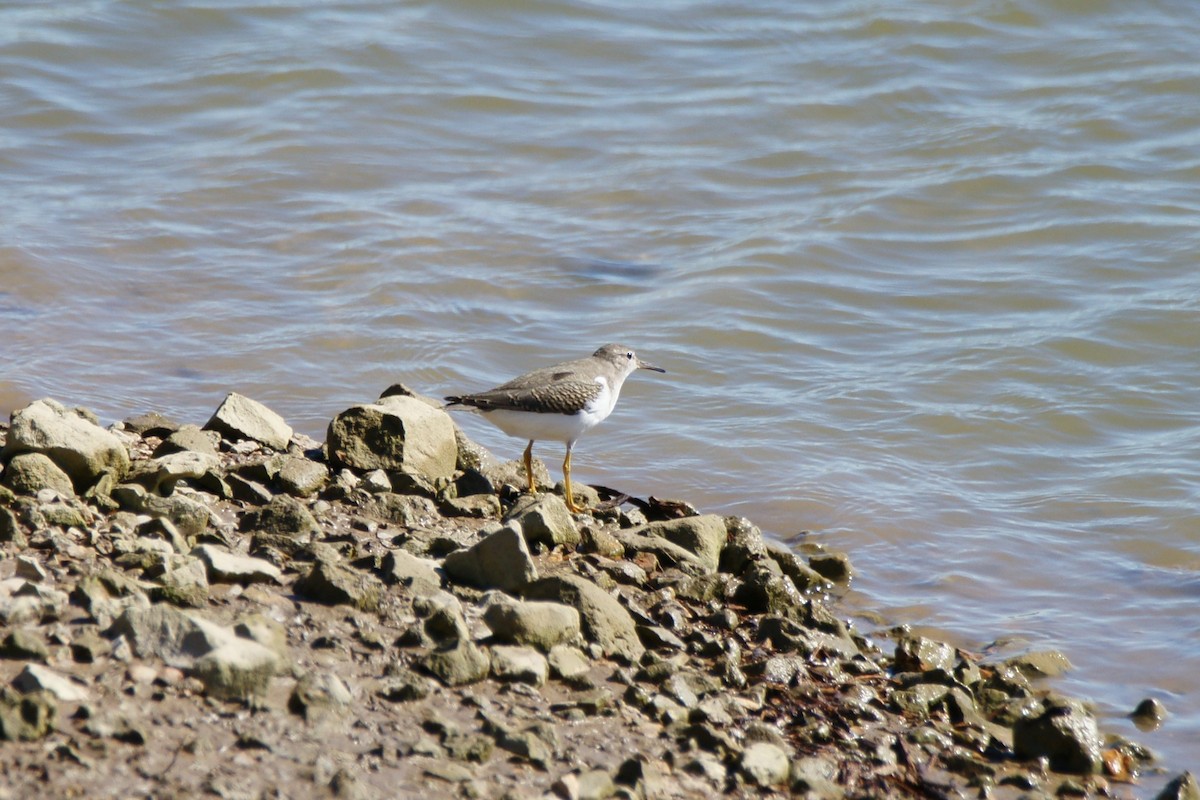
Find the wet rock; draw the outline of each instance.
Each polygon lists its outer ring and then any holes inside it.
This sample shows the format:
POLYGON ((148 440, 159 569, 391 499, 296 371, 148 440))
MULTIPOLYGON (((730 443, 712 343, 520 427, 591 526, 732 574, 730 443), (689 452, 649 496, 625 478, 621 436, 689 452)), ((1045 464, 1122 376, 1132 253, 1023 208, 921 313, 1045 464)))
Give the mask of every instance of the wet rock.
POLYGON ((846 584, 851 580, 854 574, 853 568, 847 555, 839 552, 815 553, 809 560, 809 566, 815 571, 830 581, 837 584, 846 584))
POLYGON ((777 745, 767 742, 756 742, 751 744, 743 751, 738 768, 751 784, 765 788, 783 784, 788 780, 791 764, 787 753, 777 745))
POLYGON ((772 561, 758 561, 751 563, 743 569, 740 580, 734 591, 734 599, 752 612, 773 614, 785 616, 794 616, 803 605, 804 599, 790 578, 782 574, 777 565, 772 561))
POLYGON ((203 431, 197 425, 188 424, 180 427, 166 436, 153 452, 153 457, 160 457, 178 453, 190 452, 204 455, 215 456, 219 454, 218 446, 220 435, 214 431, 203 431))
POLYGON ((42 399, 13 413, 5 444, 0 453, 0 460, 8 461, 16 455, 33 452, 46 455, 69 476, 76 490, 83 491, 103 475, 109 473, 120 479, 130 467, 129 453, 119 437, 99 426, 93 414, 79 409, 68 409, 52 399, 42 399))
POLYGON ((546 683, 548 675, 548 664, 546 658, 536 650, 530 647, 503 645, 497 645, 491 648, 491 672, 497 679, 524 683, 540 686, 546 683))
POLYGON ((1155 800, 1200 800, 1200 784, 1192 773, 1185 771, 1170 781, 1156 797, 1155 800))
POLYGON ((273 498, 266 506, 247 512, 241 519, 239 527, 243 531, 253 531, 286 536, 305 541, 320 534, 320 526, 307 507, 300 501, 290 496, 282 495, 273 498))
POLYGON ((483 588, 494 588, 506 591, 516 591, 537 578, 538 574, 524 538, 519 530, 510 523, 504 527, 492 533, 468 548, 447 554, 443 564, 446 573, 456 579, 483 588))
POLYGON ((338 465, 364 471, 378 469, 413 472, 433 479, 451 477, 454 472, 458 454, 454 425, 448 414, 411 397, 388 396, 375 403, 354 406, 336 416, 328 428, 327 447, 331 461, 338 465))
POLYGON ((1140 730, 1147 731, 1157 729, 1167 715, 1166 709, 1162 703, 1155 698, 1147 698, 1140 702, 1130 715, 1134 722, 1140 730))
POLYGON ((1038 715, 1017 720, 1013 727, 1013 748, 1018 758, 1027 759, 1046 757, 1052 770, 1075 774, 1093 774, 1102 769, 1101 741, 1095 720, 1077 701, 1058 701, 1051 699, 1044 702, 1044 710, 1038 715))
POLYGON ((563 575, 543 579, 528 586, 525 595, 533 599, 547 599, 573 606, 580 614, 583 631, 589 640, 596 643, 606 655, 618 657, 629 662, 636 662, 646 650, 637 635, 635 623, 628 611, 613 597, 592 582, 579 576, 563 575))
POLYGON ((697 558, 710 573, 718 569, 722 550, 726 544, 727 528, 724 518, 710 514, 658 522, 653 522, 635 532, 648 536, 663 538, 683 548, 697 558))
POLYGON ((541 601, 521 601, 498 593, 491 597, 482 617, 484 621, 498 641, 529 645, 547 652, 557 645, 575 640, 581 633, 580 613, 574 607, 560 603, 541 601))
POLYGON ((253 583, 281 583, 282 574, 278 567, 266 560, 232 553, 218 546, 205 544, 194 549, 193 553, 206 567, 208 581, 216 583, 236 583, 244 586, 253 583))
POLYGON ((43 738, 54 730, 57 713, 57 706, 52 696, 45 692, 21 695, 15 693, 6 687, 0 690, 0 741, 35 741, 43 738))
POLYGON ((838 765, 827 759, 820 757, 801 757, 792 762, 789 776, 792 793, 808 797, 836 800, 844 796, 844 792, 837 784, 838 765))
POLYGON ((1030 680, 1046 677, 1059 677, 1071 669, 1072 665, 1065 655, 1058 651, 1034 651, 1010 658, 1005 660, 1004 664, 1016 668, 1030 680))
POLYGON ((441 587, 441 577, 438 571, 440 564, 436 561, 415 556, 403 549, 391 549, 382 558, 381 569, 382 578, 388 583, 411 587, 416 592, 422 594, 431 594, 441 587))
POLYGON ((22 660, 45 661, 51 656, 49 649, 40 631, 36 629, 24 628, 18 628, 8 632, 0 643, 0 658, 22 660))
POLYGON ((740 575, 751 563, 759 562, 769 557, 766 543, 759 528, 744 518, 728 517, 724 520, 726 527, 726 542, 722 550, 719 568, 724 572, 734 575, 740 575))
POLYGON ((14 456, 4 469, 3 476, 4 483, 18 494, 34 496, 43 489, 51 489, 64 496, 72 496, 75 491, 71 478, 46 455, 34 452, 14 456))
POLYGON ((505 521, 515 521, 520 527, 529 546, 541 544, 549 548, 561 545, 571 548, 577 547, 581 541, 581 535, 572 516, 561 497, 550 494, 544 494, 534 497, 525 495, 519 499, 504 517, 505 521))
POLYGON ((777 564, 784 575, 791 579, 796 588, 803 592, 818 590, 828 586, 832 580, 803 562, 801 558, 789 549, 773 544, 767 544, 767 551, 770 558, 777 564))
POLYGON ((317 561, 307 574, 298 579, 294 588, 297 593, 312 600, 330 605, 347 604, 364 611, 375 611, 385 590, 382 583, 375 577, 338 563, 317 561))
POLYGON ((35 664, 29 664, 12 680, 12 685, 24 694, 32 694, 38 692, 47 692, 63 702, 74 703, 87 702, 89 694, 85 687, 65 676, 46 667, 35 664))
POLYGON ((906 672, 923 672, 936 669, 949 671, 953 668, 955 652, 953 647, 948 644, 919 636, 902 638, 896 645, 894 658, 896 670, 906 672))
POLYGON ((203 428, 218 432, 228 441, 252 440, 279 451, 286 450, 293 434, 293 430, 280 415, 259 402, 232 391, 226 397, 203 428))

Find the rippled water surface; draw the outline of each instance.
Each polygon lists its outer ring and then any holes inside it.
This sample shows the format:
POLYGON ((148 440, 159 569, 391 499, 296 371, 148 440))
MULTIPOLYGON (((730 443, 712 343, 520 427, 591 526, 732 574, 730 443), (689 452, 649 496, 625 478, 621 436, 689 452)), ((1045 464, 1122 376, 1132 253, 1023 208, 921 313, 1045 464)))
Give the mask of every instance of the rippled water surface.
MULTIPOLYGON (((574 0, 168 4, 64 1, 0 6, 0 406, 5 412, 41 395, 89 406, 110 422, 150 408, 202 423, 229 389, 253 395, 319 439, 330 416, 399 380, 434 395, 489 386, 527 369, 621 340, 670 372, 631 378, 616 414, 576 448, 578 478, 693 501, 710 510, 747 515, 784 542, 803 532, 851 555, 860 573, 852 601, 975 650, 1004 638, 1011 648, 1061 648, 1077 666, 1059 686, 1096 699, 1107 730, 1139 737, 1174 771, 1200 766, 1200 110, 1200 18, 1190 3, 999 2, 995 3, 591 3, 574 0), (1137 733, 1123 715, 1151 695, 1172 713, 1159 732, 1137 733)), ((517 456, 523 445, 468 417, 467 431, 500 455, 517 456)), ((538 448, 558 475, 557 445, 538 448)))

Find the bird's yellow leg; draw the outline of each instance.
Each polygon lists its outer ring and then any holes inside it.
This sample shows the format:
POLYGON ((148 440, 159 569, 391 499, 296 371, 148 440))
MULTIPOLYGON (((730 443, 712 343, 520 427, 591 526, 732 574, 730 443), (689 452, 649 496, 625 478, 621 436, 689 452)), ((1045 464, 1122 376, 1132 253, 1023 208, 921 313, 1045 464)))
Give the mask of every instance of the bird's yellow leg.
POLYGON ((536 485, 534 479, 532 464, 532 449, 534 441, 530 440, 524 452, 523 460, 527 476, 528 486, 530 494, 536 494, 536 485))
POLYGON ((579 513, 585 510, 575 504, 571 486, 570 474, 571 452, 570 446, 568 446, 563 466, 564 486, 564 495, 566 506, 571 513, 579 513))

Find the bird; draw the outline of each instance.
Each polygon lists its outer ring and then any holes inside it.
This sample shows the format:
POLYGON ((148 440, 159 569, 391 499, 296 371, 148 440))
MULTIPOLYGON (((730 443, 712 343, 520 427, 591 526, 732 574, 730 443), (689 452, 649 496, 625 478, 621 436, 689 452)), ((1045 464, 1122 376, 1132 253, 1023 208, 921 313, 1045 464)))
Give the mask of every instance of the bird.
POLYGON ((537 492, 532 467, 532 448, 536 440, 561 441, 566 447, 563 469, 565 503, 573 514, 585 510, 575 504, 570 481, 571 454, 577 439, 609 416, 615 407, 624 381, 638 368, 665 374, 665 369, 641 360, 632 348, 618 344, 605 344, 589 357, 568 361, 531 371, 494 388, 479 393, 446 396, 447 408, 458 406, 471 408, 508 435, 529 440, 523 458, 530 494, 537 492))

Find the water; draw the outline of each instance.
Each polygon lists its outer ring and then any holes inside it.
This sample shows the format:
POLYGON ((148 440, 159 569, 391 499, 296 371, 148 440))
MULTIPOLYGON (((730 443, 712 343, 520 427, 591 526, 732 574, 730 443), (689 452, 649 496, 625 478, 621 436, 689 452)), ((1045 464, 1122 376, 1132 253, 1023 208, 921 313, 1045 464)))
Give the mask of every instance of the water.
MULTIPOLYGON (((851 554, 860 574, 850 601, 978 651, 994 640, 1065 651, 1077 667, 1058 685, 1096 700, 1105 728, 1149 743, 1170 773, 1200 766, 1200 514, 1200 270, 1200 200, 1200 20, 1189 3, 1002 2, 998 3, 725 3, 595 4, 570 0, 363 3, 33 3, 0 7, 0 407, 6 411, 42 395, 89 406, 109 421, 150 409, 202 423, 230 389, 261 399, 318 440, 330 416, 400 380, 434 395, 486 387, 545 362, 581 356, 605 341, 625 341, 670 374, 636 374, 612 419, 579 443, 573 465, 578 479, 695 501, 707 510, 746 515, 784 542, 803 532, 851 554), (1160 731, 1139 734, 1123 715, 1151 695, 1172 713, 1160 731)), ((516 457, 523 445, 468 417, 468 432, 499 454, 516 457)), ((558 473, 557 447, 538 449, 558 473)))

